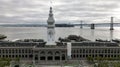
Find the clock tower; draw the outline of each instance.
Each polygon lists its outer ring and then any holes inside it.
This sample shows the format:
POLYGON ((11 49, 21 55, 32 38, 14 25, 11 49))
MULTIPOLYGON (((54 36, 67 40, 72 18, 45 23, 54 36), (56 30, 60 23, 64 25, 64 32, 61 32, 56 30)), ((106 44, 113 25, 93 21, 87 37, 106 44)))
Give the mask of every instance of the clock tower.
POLYGON ((55 43, 55 23, 54 25, 55 21, 53 15, 52 7, 50 7, 49 16, 47 22, 48 26, 47 24, 47 42, 50 46, 51 45, 55 43))

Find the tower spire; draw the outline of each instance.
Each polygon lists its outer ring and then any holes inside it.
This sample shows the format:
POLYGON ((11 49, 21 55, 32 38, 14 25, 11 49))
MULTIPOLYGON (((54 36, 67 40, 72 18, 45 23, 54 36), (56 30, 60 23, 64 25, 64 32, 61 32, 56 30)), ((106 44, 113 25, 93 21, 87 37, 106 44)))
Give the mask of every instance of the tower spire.
POLYGON ((48 20, 47 21, 47 25, 48 23, 47 28, 47 44, 52 45, 54 45, 55 41, 55 28, 54 30, 55 27, 55 23, 54 25, 55 21, 53 16, 53 12, 52 7, 50 7, 48 20))
POLYGON ((53 14, 52 7, 50 7, 49 16, 51 16, 52 18, 53 14))
POLYGON ((53 5, 53 0, 50 0, 50 6, 52 9, 53 5))
POLYGON ((49 16, 47 21, 48 25, 51 24, 52 25, 53 23, 53 26, 55 21, 54 20, 53 14, 52 7, 50 7, 49 16))

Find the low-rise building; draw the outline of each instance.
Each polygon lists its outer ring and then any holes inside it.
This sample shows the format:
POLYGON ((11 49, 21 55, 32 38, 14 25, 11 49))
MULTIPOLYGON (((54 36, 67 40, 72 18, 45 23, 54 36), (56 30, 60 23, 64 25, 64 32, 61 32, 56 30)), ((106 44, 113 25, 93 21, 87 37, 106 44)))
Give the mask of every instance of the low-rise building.
POLYGON ((0 58, 12 58, 10 59, 20 58, 20 60, 23 60, 27 62, 27 61, 30 62, 35 62, 37 64, 47 64, 55 62, 57 63, 58 62, 64 62, 68 60, 76 60, 86 59, 88 56, 97 57, 119 57, 120 55, 120 48, 118 43, 112 42, 93 42, 89 41, 81 42, 69 42, 70 43, 66 42, 57 42, 56 45, 44 45, 47 43, 43 41, 17 41, 13 42, 7 41, 1 41, 0 44, 0 58), (69 59, 68 58, 68 52, 71 52, 71 58, 69 59), (71 48, 67 49, 68 48, 67 45, 69 45, 70 44, 71 44, 71 48), (70 49, 71 51, 68 50, 70 49))

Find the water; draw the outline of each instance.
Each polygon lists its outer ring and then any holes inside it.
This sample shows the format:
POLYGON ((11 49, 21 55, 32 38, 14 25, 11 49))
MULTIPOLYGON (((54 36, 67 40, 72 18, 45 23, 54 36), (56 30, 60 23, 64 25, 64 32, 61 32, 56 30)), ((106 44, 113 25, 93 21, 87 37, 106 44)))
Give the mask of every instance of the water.
MULTIPOLYGON (((107 40, 105 39, 110 40, 112 36, 113 39, 120 39, 120 34, 119 36, 120 30, 120 28, 118 27, 114 28, 116 29, 112 31, 109 30, 109 28, 98 28, 94 30, 88 29, 90 28, 85 28, 81 29, 78 27, 70 27, 66 28, 68 27, 63 28, 65 27, 57 28, 59 27, 55 28, 56 33, 55 38, 56 36, 56 40, 60 37, 67 37, 67 36, 72 34, 77 35, 83 36, 83 37, 94 41, 94 40, 99 38, 102 39, 107 40)), ((3 34, 7 36, 7 40, 22 39, 28 39, 26 38, 31 39, 31 38, 34 39, 44 39, 46 42, 47 38, 47 28, 43 27, 0 27, 0 34, 3 34)))

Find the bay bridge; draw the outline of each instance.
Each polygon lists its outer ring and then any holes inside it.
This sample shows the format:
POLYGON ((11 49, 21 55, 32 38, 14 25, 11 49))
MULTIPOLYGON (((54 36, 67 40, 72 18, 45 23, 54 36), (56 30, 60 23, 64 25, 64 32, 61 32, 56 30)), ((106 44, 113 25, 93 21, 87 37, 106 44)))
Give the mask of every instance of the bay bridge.
POLYGON ((79 24, 71 24, 75 26, 80 26, 80 28, 86 27, 90 27, 91 29, 95 29, 95 27, 110 27, 110 30, 114 30, 114 27, 120 27, 120 23, 114 23, 113 17, 111 17, 111 21, 107 23, 85 23, 82 21, 81 20, 79 24))
MULTIPOLYGON (((71 24, 75 26, 80 26, 80 28, 87 27, 91 27, 91 25, 94 24, 96 28, 97 27, 109 27, 110 25, 110 23, 91 23, 91 24, 89 23, 85 23, 81 24, 71 24)), ((120 23, 113 23, 114 27, 120 27, 120 23)))

